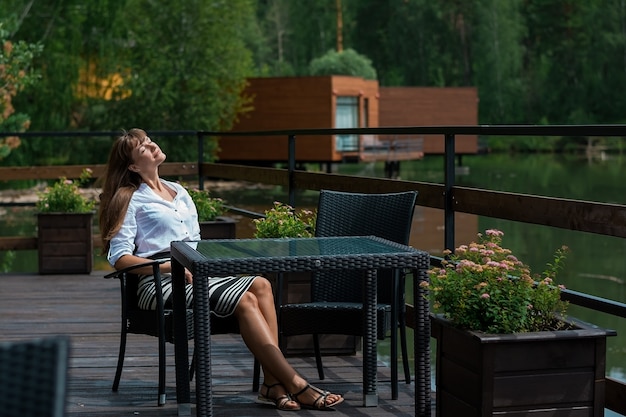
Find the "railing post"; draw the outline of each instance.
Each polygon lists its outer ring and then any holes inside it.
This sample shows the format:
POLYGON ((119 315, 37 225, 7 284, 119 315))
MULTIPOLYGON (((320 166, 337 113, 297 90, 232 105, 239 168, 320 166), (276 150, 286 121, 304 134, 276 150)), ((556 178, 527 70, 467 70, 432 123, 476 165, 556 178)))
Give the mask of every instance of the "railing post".
POLYGON ((204 190, 204 179, 202 174, 203 154, 203 148, 204 150, 203 141, 203 137, 201 132, 197 132, 197 141, 198 157, 197 161, 198 181, 199 185, 198 186, 199 190, 204 190))
POLYGON ((455 134, 445 134, 445 143, 444 166, 445 180, 444 189, 444 248, 453 251, 455 247, 455 216, 454 203, 453 188, 455 184, 455 134))
POLYGON ((294 182, 295 160, 296 159, 295 152, 295 135, 288 135, 288 175, 289 181, 288 185, 289 203, 290 206, 295 207, 295 186, 294 182))

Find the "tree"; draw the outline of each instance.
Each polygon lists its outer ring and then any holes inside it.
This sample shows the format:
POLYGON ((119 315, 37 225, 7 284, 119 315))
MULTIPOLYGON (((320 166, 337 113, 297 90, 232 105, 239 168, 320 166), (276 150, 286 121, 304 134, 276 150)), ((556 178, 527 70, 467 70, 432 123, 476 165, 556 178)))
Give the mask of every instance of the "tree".
POLYGON ((524 56, 522 41, 524 36, 524 28, 520 13, 520 0, 508 0, 504 2, 496 0, 481 0, 477 2, 473 23, 474 37, 472 44, 475 80, 480 92, 481 116, 481 123, 495 124, 516 123, 522 123, 526 121, 524 113, 524 96, 522 63, 524 56))
POLYGON ((286 50, 292 29, 290 27, 290 6, 291 0, 259 0, 257 8, 257 17, 254 27, 254 36, 247 37, 247 42, 254 54, 254 58, 256 62, 256 67, 259 68, 259 75, 274 76, 289 76, 294 75, 294 69, 288 60, 286 50))
MULTIPOLYGON (((115 130, 137 126, 152 130, 211 130, 228 129, 240 112, 245 111, 247 102, 241 95, 247 77, 254 74, 251 55, 244 41, 255 21, 254 0, 177 0, 173 1, 125 0, 100 0, 93 2, 74 0, 41 3, 30 0, 4 0, 0 6, 0 14, 14 15, 19 24, 16 35, 28 41, 40 41, 46 48, 35 64, 42 69, 42 83, 19 98, 21 106, 33 115, 32 127, 37 130, 115 130)), ((29 156, 37 149, 48 157, 57 154, 58 146, 52 142, 34 138, 19 159, 36 163, 37 159, 29 156)), ((195 154, 195 146, 183 147, 178 139, 172 139, 169 155, 174 161, 195 154)), ((94 139, 93 148, 98 150, 97 154, 106 156, 110 138, 94 139)), ((82 155, 67 153, 56 162, 66 163, 82 155)))
MULTIPOLYGON (((39 131, 61 131, 90 128, 84 116, 87 106, 91 104, 82 92, 81 76, 94 62, 102 62, 99 58, 105 50, 116 43, 108 36, 114 21, 115 13, 121 9, 126 0, 99 0, 95 2, 85 2, 81 0, 65 0, 61 2, 35 2, 31 0, 3 0, 0 4, 0 16, 10 16, 17 24, 11 37, 44 46, 43 51, 32 63, 41 73, 41 79, 36 86, 29 86, 15 101, 15 105, 31 116, 31 129, 39 131)), ((18 152, 14 152, 5 162, 9 164, 20 165, 60 164, 81 162, 85 163, 96 162, 77 151, 80 141, 73 141, 63 138, 53 140, 42 138, 30 138, 23 143, 18 152)), ((106 138, 93 140, 89 149, 99 156, 98 162, 102 162, 102 155, 106 155, 111 142, 106 138)), ((85 150, 84 144, 80 149, 85 150)))
MULTIPOLYGON (((330 50, 334 50, 336 46, 336 5, 335 0, 315 0, 299 1, 289 0, 288 5, 288 25, 285 30, 286 36, 284 44, 284 58, 293 66, 295 75, 308 75, 310 62, 316 58, 320 57, 330 50)), ((344 37, 344 46, 349 44, 344 37)), ((349 19, 344 13, 344 20, 349 19)))
MULTIPOLYGON (((117 70, 124 74, 124 88, 131 92, 129 97, 117 100, 111 106, 111 119, 114 127, 143 126, 155 130, 175 130, 180 129, 203 130, 225 130, 231 127, 238 114, 244 110, 248 102, 241 94, 246 84, 246 78, 253 73, 251 54, 244 44, 244 37, 240 25, 246 17, 254 16, 253 2, 249 0, 214 1, 198 0, 182 0, 174 2, 155 2, 147 0, 128 0, 125 10, 119 14, 116 26, 119 30, 114 36, 123 44, 118 50, 120 57, 117 70)), ((183 147, 177 139, 161 139, 171 151, 167 153, 175 160, 188 158, 195 154, 195 146, 183 147)))
POLYGON ((530 120, 543 120, 547 123, 614 123, 624 120, 623 108, 626 104, 622 92, 626 84, 624 74, 626 70, 624 25, 626 21, 626 14, 623 0, 592 0, 581 2, 566 0, 530 0, 523 3, 523 14, 529 34, 523 41, 528 51, 525 64, 526 78, 524 82, 528 90, 528 116, 530 120))
MULTIPOLYGON (((10 41, 9 21, 0 21, 0 132, 24 132, 30 125, 29 115, 16 111, 13 105, 13 100, 26 86, 35 84, 39 79, 39 74, 32 66, 32 62, 36 55, 40 53, 42 48, 40 44, 29 44, 23 41, 10 41)), ((20 146, 20 139, 16 136, 0 137, 0 161, 8 156, 10 152, 20 146)))
POLYGON ((377 79, 376 72, 369 59, 350 48, 340 52, 332 50, 328 52, 323 56, 312 60, 310 67, 310 75, 343 75, 358 76, 367 79, 373 80, 377 79))
POLYGON ((351 5, 357 11, 353 31, 356 35, 349 36, 353 40, 352 47, 371 58, 378 73, 381 86, 447 86, 472 85, 471 74, 470 34, 467 28, 469 5, 462 2, 418 0, 391 0, 387 2, 372 0, 363 0, 351 5))

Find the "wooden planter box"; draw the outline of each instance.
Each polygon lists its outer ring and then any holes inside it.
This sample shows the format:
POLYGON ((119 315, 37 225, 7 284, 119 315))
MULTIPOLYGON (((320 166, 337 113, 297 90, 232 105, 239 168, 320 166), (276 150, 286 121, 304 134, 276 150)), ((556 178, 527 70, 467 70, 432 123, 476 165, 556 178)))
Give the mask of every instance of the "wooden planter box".
POLYGON ((216 218, 214 221, 200 222, 200 231, 202 239, 232 239, 236 238, 236 221, 229 217, 221 216, 216 218))
POLYGON ((39 274, 87 274, 91 273, 93 262, 93 238, 92 225, 93 213, 38 213, 38 239, 37 243, 39 270, 39 274))
POLYGON ((575 320, 570 320, 576 329, 571 330, 495 335, 458 330, 448 321, 437 316, 432 316, 432 334, 437 340, 436 389, 436 416, 441 417, 504 416, 563 417, 604 416, 606 337, 615 335, 615 331, 603 329, 575 320))

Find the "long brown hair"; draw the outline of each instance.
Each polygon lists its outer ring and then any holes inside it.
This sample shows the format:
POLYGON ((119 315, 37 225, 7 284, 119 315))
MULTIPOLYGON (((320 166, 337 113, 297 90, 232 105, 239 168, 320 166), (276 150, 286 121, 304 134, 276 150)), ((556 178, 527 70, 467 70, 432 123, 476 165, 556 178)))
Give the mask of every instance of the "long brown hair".
POLYGON ((146 139, 146 133, 143 129, 132 128, 128 132, 124 131, 115 141, 109 155, 100 198, 99 225, 103 246, 102 254, 106 254, 110 247, 110 239, 120 230, 132 195, 142 183, 142 179, 139 174, 128 169, 134 162, 132 158, 132 150, 146 139))

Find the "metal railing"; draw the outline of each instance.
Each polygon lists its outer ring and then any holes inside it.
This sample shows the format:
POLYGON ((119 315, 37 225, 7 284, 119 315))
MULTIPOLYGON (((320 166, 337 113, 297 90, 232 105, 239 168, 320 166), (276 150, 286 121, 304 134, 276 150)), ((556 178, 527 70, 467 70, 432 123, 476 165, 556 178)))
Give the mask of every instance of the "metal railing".
MULTIPOLYGON (((419 192, 418 205, 444 210, 444 248, 455 248, 455 213, 465 213, 616 237, 626 238, 626 205, 564 199, 495 191, 457 186, 455 168, 455 147, 458 135, 501 136, 618 137, 626 137, 626 125, 562 126, 434 126, 386 128, 340 129, 308 129, 250 132, 187 131, 167 132, 147 132, 152 135, 192 136, 197 139, 198 161, 170 165, 172 172, 178 175, 196 175, 201 187, 205 178, 217 178, 285 186, 288 191, 290 205, 295 205, 296 190, 315 190, 328 189, 359 192, 388 192, 414 190, 419 192), (376 178, 367 178, 298 170, 295 151, 298 137, 320 135, 408 135, 413 136, 440 135, 445 144, 444 167, 444 184, 376 178), (203 142, 205 137, 219 137, 225 141, 230 136, 247 136, 254 140, 262 140, 265 136, 287 136, 288 151, 287 169, 283 169, 214 163, 205 163, 203 159, 203 142), (523 210, 519 207, 532 207, 536 210, 523 210)), ((565 290, 562 296, 574 304, 626 319, 626 304, 569 290, 565 290)), ((626 405, 619 399, 626 397, 626 384, 609 378, 606 391, 607 408, 626 416, 626 405)), ((0 179, 59 178, 58 172, 47 166, 44 174, 22 171, 18 168, 0 167, 0 179)), ((30 137, 61 136, 115 136, 116 132, 30 132, 25 134, 5 133, 0 136, 20 136, 23 140, 30 137)), ((78 174, 83 167, 62 167, 64 173, 74 169, 78 174)), ((96 177, 101 170, 102 165, 91 166, 96 177)), ((7 250, 0 239, 0 250, 7 250)))

